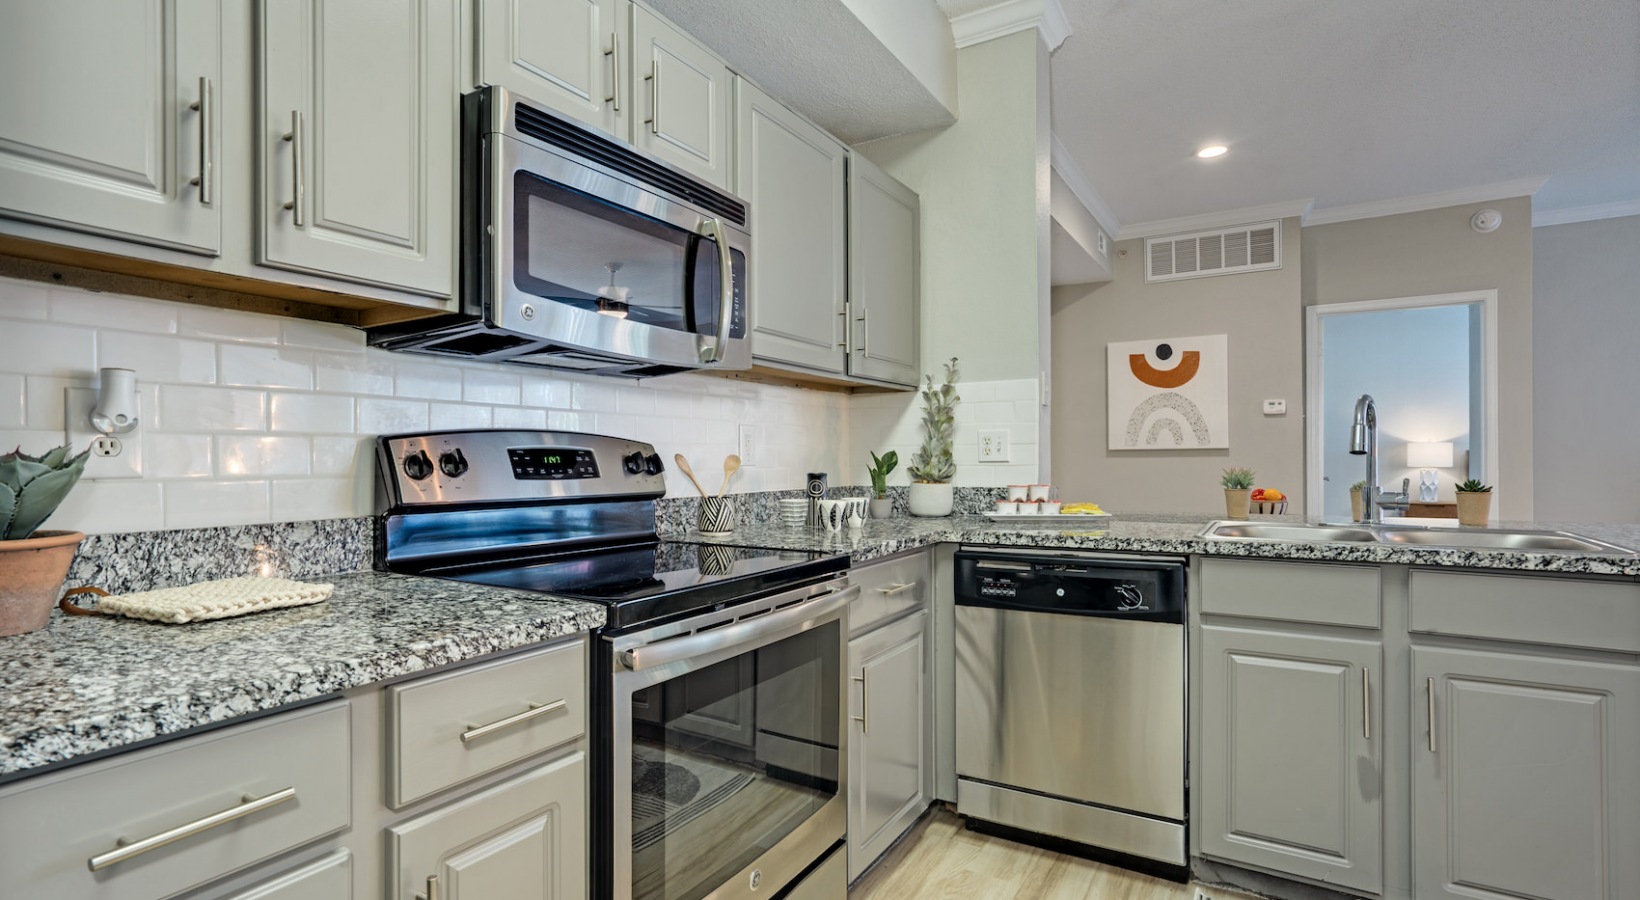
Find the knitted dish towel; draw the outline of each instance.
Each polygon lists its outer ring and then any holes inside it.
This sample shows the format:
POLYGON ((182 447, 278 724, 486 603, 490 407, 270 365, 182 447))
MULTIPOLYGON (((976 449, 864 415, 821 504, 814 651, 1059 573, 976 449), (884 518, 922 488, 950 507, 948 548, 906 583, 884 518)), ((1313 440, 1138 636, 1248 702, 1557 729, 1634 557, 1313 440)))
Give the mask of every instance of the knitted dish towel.
POLYGON ((311 584, 285 579, 248 576, 128 594, 102 597, 96 605, 100 612, 169 623, 183 623, 237 616, 266 610, 319 603, 328 598, 334 589, 332 584, 311 584))

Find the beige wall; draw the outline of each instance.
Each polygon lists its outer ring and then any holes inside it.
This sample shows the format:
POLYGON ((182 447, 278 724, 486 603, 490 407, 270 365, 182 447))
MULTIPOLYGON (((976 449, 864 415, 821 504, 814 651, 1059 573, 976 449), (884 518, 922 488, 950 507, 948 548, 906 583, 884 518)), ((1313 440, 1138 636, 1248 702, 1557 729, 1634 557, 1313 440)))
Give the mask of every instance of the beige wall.
MULTIPOLYGON (((1303 229, 1302 261, 1303 304, 1309 305, 1496 289, 1499 297, 1498 349, 1499 353, 1498 470, 1494 510, 1497 519, 1533 519, 1533 280, 1531 200, 1524 197, 1485 203, 1310 227, 1303 229), (1489 235, 1476 232, 1468 224, 1473 213, 1488 206, 1503 213, 1503 225, 1489 235)), ((1397 364, 1391 348, 1386 348, 1386 364, 1397 364)))
POLYGON ((1245 466, 1255 469, 1259 486, 1281 488, 1291 496, 1293 508, 1303 508, 1303 330, 1299 220, 1283 220, 1283 269, 1151 284, 1144 283, 1142 239, 1115 243, 1111 283, 1056 288, 1052 299, 1055 482, 1066 499, 1096 501, 1115 511, 1224 513, 1219 477, 1224 467, 1245 466), (1107 450, 1106 343, 1222 333, 1228 335, 1229 360, 1230 444, 1229 450, 1115 451, 1107 450), (1262 415, 1262 399, 1286 399, 1289 413, 1276 418, 1262 415))
POLYGON ((1536 517, 1542 521, 1640 523, 1640 467, 1634 463, 1640 446, 1640 376, 1636 376, 1635 341, 1640 335, 1640 215, 1622 218, 1537 228, 1533 231, 1534 489, 1536 517))

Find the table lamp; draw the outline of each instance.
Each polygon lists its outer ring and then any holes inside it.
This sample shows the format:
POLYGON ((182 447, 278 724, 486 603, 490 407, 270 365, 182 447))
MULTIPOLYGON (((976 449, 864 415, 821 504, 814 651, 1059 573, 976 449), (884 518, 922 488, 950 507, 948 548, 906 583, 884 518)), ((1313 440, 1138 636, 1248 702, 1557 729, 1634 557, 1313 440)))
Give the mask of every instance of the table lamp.
POLYGON ((1438 491, 1437 468, 1451 468, 1454 464, 1454 455, 1455 447, 1453 442, 1407 442, 1407 467, 1420 469, 1420 483, 1419 500, 1426 502, 1437 500, 1438 491))

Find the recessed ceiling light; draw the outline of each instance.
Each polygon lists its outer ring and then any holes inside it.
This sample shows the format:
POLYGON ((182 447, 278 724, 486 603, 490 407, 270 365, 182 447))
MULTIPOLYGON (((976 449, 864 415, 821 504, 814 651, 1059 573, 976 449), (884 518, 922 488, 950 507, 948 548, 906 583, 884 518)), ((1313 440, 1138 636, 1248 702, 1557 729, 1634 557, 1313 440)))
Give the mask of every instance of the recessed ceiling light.
POLYGON ((1207 159, 1219 157, 1227 153, 1228 148, 1223 145, 1214 145, 1201 148, 1196 154, 1199 158, 1207 159))

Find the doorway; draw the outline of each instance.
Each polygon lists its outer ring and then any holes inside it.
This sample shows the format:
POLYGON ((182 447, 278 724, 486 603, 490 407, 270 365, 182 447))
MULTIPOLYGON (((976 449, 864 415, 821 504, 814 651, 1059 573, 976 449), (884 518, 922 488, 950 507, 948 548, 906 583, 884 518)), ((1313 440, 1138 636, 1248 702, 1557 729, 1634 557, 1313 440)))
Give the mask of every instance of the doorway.
POLYGON ((1313 306, 1306 309, 1306 514, 1340 522, 1349 519, 1349 487, 1365 477, 1365 458, 1347 453, 1355 401, 1362 393, 1374 396, 1378 417, 1380 486, 1396 492, 1407 479, 1414 499, 1419 495, 1418 451, 1452 452, 1452 465, 1434 469, 1438 490, 1435 502, 1453 502, 1455 484, 1471 477, 1493 484, 1497 470, 1497 291, 1490 290, 1313 306), (1425 444, 1408 459, 1408 444, 1425 444))

